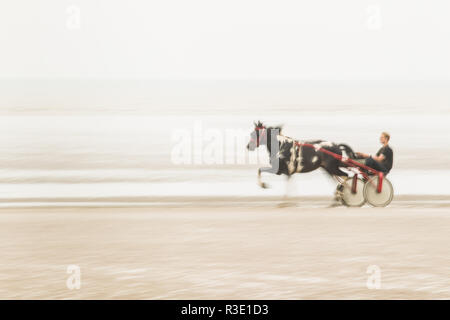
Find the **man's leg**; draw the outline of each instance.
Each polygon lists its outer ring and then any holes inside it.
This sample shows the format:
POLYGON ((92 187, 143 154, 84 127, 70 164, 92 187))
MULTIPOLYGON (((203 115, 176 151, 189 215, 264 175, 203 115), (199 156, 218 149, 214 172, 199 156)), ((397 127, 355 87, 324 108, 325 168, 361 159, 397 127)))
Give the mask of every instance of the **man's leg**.
POLYGON ((366 165, 378 171, 385 173, 387 172, 386 168, 383 166, 378 162, 371 157, 370 157, 366 159, 365 164, 366 165))

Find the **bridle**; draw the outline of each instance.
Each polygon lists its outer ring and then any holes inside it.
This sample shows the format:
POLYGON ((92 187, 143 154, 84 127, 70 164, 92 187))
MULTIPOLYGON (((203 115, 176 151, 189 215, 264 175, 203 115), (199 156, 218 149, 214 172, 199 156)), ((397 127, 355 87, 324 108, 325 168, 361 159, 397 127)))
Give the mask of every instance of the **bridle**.
POLYGON ((261 139, 266 137, 266 131, 267 131, 265 127, 263 126, 259 126, 255 128, 255 130, 257 133, 257 137, 256 141, 255 140, 254 138, 251 138, 250 141, 251 142, 256 142, 256 146, 257 147, 259 147, 261 140, 261 139), (261 130, 261 134, 260 132, 261 130))

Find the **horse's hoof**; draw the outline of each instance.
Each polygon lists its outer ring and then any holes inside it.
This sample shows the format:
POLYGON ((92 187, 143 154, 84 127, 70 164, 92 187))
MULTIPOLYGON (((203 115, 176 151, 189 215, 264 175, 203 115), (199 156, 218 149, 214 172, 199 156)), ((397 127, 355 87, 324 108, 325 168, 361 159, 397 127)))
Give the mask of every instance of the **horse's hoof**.
POLYGON ((295 207, 296 205, 296 203, 290 202, 282 202, 278 204, 277 207, 280 208, 295 207))
POLYGON ((268 184, 263 182, 263 183, 260 184, 261 188, 265 189, 269 188, 269 185, 268 184))
POLYGON ((330 208, 340 207, 344 206, 340 201, 336 201, 332 203, 327 207, 330 208))

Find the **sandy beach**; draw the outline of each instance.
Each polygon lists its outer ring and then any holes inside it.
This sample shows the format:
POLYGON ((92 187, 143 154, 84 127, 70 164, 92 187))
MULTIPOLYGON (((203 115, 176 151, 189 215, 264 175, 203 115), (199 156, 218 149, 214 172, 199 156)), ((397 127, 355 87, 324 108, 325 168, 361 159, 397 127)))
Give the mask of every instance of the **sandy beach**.
POLYGON ((316 206, 308 202, 282 208, 276 205, 261 205, 247 208, 236 206, 219 207, 208 205, 194 207, 48 208, 3 208, 0 212, 0 250, 1 254, 0 275, 0 299, 7 299, 450 299, 450 257, 447 242, 450 231, 450 206, 417 205, 406 201, 394 201, 389 208, 329 208, 320 203, 316 206), (68 289, 66 283, 70 275, 66 270, 71 264, 80 267, 81 289, 68 289), (369 289, 367 283, 374 266, 380 270, 380 287, 369 289))
MULTIPOLYGON (((2 49, 0 66, 0 299, 389 299, 450 299, 450 133, 450 41, 442 41, 450 35, 449 2, 401 1, 307 1, 133 1, 18 1, 3 5, 0 14, 2 49), (338 149, 342 144, 384 165, 383 192, 393 187, 393 200, 386 208, 332 206, 340 182, 328 173, 333 165, 320 147, 332 146, 342 156, 340 166, 351 177, 362 173, 346 165, 353 152, 338 149)), ((376 195, 372 183, 363 192, 367 201, 376 195)))

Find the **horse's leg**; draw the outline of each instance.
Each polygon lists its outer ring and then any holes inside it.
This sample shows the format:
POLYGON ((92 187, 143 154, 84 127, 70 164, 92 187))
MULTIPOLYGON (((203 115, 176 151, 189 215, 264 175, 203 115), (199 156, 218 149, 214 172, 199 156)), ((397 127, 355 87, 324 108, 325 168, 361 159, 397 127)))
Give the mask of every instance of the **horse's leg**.
POLYGON ((280 202, 277 206, 277 207, 282 208, 295 206, 296 205, 294 202, 290 202, 289 199, 289 188, 291 180, 291 175, 287 175, 286 182, 286 191, 280 202))
POLYGON ((286 184, 286 189, 284 197, 284 198, 286 201, 289 195, 289 191, 290 189, 289 187, 291 179, 291 175, 287 175, 286 184))
POLYGON ((346 177, 350 176, 345 172, 343 171, 339 168, 337 168, 335 172, 335 175, 342 177, 342 176, 346 177))
POLYGON ((322 168, 326 170, 331 176, 348 177, 348 173, 345 172, 340 169, 338 161, 331 161, 333 162, 329 162, 322 165, 322 168))
MULTIPOLYGON (((339 169, 339 167, 324 166, 323 169, 327 172, 329 177, 335 182, 338 181, 338 185, 337 189, 340 186, 338 178, 343 176, 345 177, 344 179, 348 178, 348 174, 339 169)), ((341 190, 336 189, 332 202, 329 207, 334 207, 342 205, 340 201, 339 194, 338 194, 341 190)))
POLYGON ((266 183, 262 182, 261 177, 262 172, 266 172, 273 173, 273 171, 272 167, 263 167, 258 169, 258 185, 262 188, 267 188, 270 186, 266 183))

